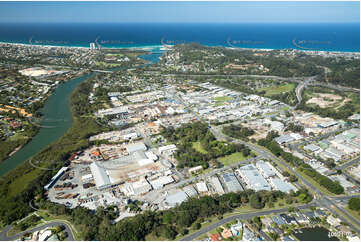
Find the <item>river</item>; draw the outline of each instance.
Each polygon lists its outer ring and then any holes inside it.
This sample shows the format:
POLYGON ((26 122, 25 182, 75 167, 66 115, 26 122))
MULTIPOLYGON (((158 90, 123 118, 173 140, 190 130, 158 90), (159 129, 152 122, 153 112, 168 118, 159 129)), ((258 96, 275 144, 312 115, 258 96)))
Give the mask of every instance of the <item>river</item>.
POLYGON ((72 91, 82 82, 90 78, 93 74, 87 74, 70 80, 64 83, 59 85, 45 103, 44 107, 40 110, 43 115, 41 123, 41 127, 39 131, 30 142, 6 160, 0 163, 0 176, 2 176, 17 166, 37 153, 51 143, 55 141, 65 134, 68 129, 72 126, 73 121, 72 114, 70 110, 69 97, 72 91))
MULTIPOLYGON (((43 115, 39 132, 35 135, 31 141, 9 158, 0 163, 0 176, 4 175, 13 169, 17 166, 30 158, 50 144, 63 136, 72 125, 73 121, 72 115, 70 108, 69 98, 72 91, 82 82, 96 74, 90 73, 70 80, 58 86, 55 90, 53 94, 49 97, 41 111, 43 115)), ((139 57, 144 59, 153 63, 157 62, 160 55, 159 53, 150 53, 152 54, 139 56, 139 57)), ((112 70, 124 69, 122 68, 113 68, 112 70)), ((156 49, 155 51, 160 51, 156 49)))

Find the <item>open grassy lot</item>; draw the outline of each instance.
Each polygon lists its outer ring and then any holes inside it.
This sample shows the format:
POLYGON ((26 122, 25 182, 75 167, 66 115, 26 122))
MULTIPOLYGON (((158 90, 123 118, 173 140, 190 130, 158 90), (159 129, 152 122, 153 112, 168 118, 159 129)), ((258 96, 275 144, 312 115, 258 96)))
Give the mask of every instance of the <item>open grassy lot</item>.
POLYGON ((228 96, 224 96, 220 97, 216 97, 213 99, 216 103, 216 106, 219 106, 224 105, 225 102, 231 100, 232 100, 232 98, 228 96))
POLYGON ((195 142, 193 142, 192 145, 193 148, 197 151, 203 154, 207 154, 208 152, 204 149, 199 141, 195 142))
POLYGON ((247 159, 247 157, 244 157, 242 153, 243 152, 238 152, 234 153, 230 155, 219 158, 218 160, 224 164, 224 166, 227 166, 241 161, 247 159))
POLYGON ((264 88, 260 88, 259 91, 266 91, 265 95, 268 96, 269 96, 286 92, 290 92, 291 91, 295 88, 295 84, 291 83, 288 84, 277 86, 268 87, 264 88))
POLYGON ((18 194, 23 191, 26 187, 24 184, 28 184, 32 181, 42 173, 42 170, 38 169, 33 169, 33 170, 22 176, 19 179, 15 179, 9 186, 8 192, 9 190, 8 196, 14 196, 18 194))
POLYGON ((352 215, 352 216, 358 220, 360 220, 360 212, 358 211, 353 210, 349 209, 346 205, 345 209, 346 211, 352 215))

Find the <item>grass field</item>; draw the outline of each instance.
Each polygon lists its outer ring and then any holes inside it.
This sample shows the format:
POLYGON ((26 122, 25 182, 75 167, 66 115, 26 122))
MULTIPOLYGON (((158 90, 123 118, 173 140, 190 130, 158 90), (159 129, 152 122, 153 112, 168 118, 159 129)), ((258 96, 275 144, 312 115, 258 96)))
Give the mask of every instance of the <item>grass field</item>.
POLYGON ((212 99, 216 102, 216 106, 220 106, 222 105, 227 101, 232 100, 232 98, 228 96, 224 96, 220 97, 216 97, 212 99))
POLYGON ((208 152, 204 149, 199 141, 195 142, 193 142, 192 145, 193 148, 197 151, 203 154, 207 154, 208 152))
POLYGON ((23 191, 26 187, 24 184, 28 184, 32 181, 37 177, 39 176, 42 171, 43 170, 37 169, 33 169, 32 171, 20 177, 18 178, 20 179, 15 179, 9 186, 9 191, 8 195, 9 197, 14 196, 18 194, 23 191))
POLYGON ((259 91, 266 91, 265 95, 268 96, 269 96, 282 93, 285 92, 289 92, 293 90, 295 86, 295 84, 291 83, 287 84, 278 86, 274 86, 265 88, 260 88, 259 91))
POLYGON ((360 220, 360 212, 358 211, 353 210, 349 209, 346 205, 345 209, 346 211, 352 215, 352 216, 358 220, 360 220))
POLYGON ((226 166, 230 165, 234 163, 236 163, 246 159, 248 157, 244 157, 242 153, 243 152, 238 152, 234 153, 230 155, 219 158, 218 160, 224 164, 224 166, 226 166))

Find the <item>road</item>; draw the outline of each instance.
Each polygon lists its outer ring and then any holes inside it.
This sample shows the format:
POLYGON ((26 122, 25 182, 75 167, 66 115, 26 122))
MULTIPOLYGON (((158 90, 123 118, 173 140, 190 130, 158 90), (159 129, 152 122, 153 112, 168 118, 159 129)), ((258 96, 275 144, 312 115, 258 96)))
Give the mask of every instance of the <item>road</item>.
MULTIPOLYGON (((181 241, 191 241, 196 239, 202 235, 226 223, 231 222, 235 219, 237 219, 246 220, 256 216, 260 216, 269 215, 269 214, 287 212, 289 208, 284 208, 280 209, 275 209, 266 211, 252 212, 254 213, 239 214, 228 217, 218 221, 215 223, 192 234, 181 239, 181 241)), ((308 208, 315 205, 315 203, 310 203, 303 205, 297 206, 298 209, 303 209, 308 208)))
POLYGON ((299 105, 301 103, 302 99, 302 92, 305 87, 307 87, 307 85, 314 81, 315 77, 309 77, 311 78, 307 78, 304 82, 300 82, 296 88, 295 90, 299 105))
POLYGON ((7 232, 11 229, 12 226, 10 225, 6 226, 3 231, 0 232, 0 241, 12 241, 17 239, 23 235, 27 233, 31 233, 48 228, 48 227, 63 226, 65 227, 65 231, 67 232, 68 236, 66 240, 70 241, 74 241, 75 239, 73 234, 71 230, 67 224, 62 222, 49 222, 49 223, 21 232, 13 236, 7 236, 7 232))
POLYGON ((5 133, 8 138, 10 136, 9 127, 5 122, 1 121, 0 122, 5 128, 5 133))

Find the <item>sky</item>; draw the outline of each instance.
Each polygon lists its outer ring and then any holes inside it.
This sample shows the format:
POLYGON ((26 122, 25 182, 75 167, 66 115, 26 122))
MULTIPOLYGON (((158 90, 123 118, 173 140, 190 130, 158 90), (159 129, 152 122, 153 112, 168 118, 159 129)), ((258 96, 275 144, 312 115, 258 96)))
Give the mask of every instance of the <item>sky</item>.
POLYGON ((298 22, 355 22, 359 23, 360 17, 360 4, 357 0, 356 2, 0 2, 0 23, 10 22, 27 23, 35 22, 42 23, 46 22, 69 23, 82 23, 86 22, 91 23, 134 23, 155 22, 168 23, 172 22, 185 23, 202 23, 209 22, 226 23, 237 22, 241 23, 260 22, 287 22, 291 23, 298 22))

